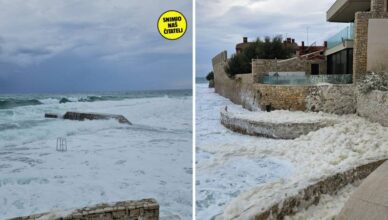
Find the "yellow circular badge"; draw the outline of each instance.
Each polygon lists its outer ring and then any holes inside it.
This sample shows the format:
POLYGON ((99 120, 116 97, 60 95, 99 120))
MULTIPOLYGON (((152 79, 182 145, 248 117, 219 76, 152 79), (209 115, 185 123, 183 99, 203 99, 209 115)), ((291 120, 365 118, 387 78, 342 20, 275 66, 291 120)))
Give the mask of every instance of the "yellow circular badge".
POLYGON ((182 37, 185 33, 187 29, 187 23, 186 19, 183 14, 179 12, 174 10, 171 10, 166 12, 161 15, 158 21, 158 29, 160 34, 165 38, 169 40, 176 40, 182 37))

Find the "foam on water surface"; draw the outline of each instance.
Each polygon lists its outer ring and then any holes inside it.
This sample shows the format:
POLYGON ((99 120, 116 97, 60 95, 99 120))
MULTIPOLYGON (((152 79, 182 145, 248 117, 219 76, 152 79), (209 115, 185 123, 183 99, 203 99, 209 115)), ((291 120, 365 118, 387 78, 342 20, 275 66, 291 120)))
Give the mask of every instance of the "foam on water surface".
POLYGON ((253 187, 266 183, 281 179, 291 175, 293 170, 292 165, 285 160, 280 160, 274 157, 268 157, 264 154, 259 157, 247 157, 241 148, 255 146, 259 144, 270 146, 280 141, 270 139, 260 138, 242 135, 231 131, 222 126, 220 122, 220 110, 228 106, 228 111, 252 114, 251 113, 232 103, 228 100, 214 93, 214 89, 208 89, 206 84, 197 84, 197 98, 196 102, 197 114, 196 131, 197 139, 197 155, 196 159, 197 169, 197 177, 196 182, 197 190, 196 194, 197 198, 197 219, 213 219, 218 215, 222 213, 226 205, 234 198, 253 187))
POLYGON ((192 205, 192 173, 191 168, 192 150, 192 97, 187 95, 172 97, 167 96, 86 102, 70 102, 62 104, 52 100, 44 100, 42 105, 24 106, 0 110, 0 200, 0 213, 1 219, 55 210, 78 208, 105 202, 111 202, 149 198, 156 198, 161 205, 161 217, 178 216, 182 219, 191 219, 192 205), (70 121, 58 119, 44 119, 44 112, 63 113, 67 111, 77 111, 122 114, 135 124, 131 126, 120 124, 115 120, 89 121, 70 121), (68 152, 56 152, 56 141, 58 137, 67 138, 68 152))

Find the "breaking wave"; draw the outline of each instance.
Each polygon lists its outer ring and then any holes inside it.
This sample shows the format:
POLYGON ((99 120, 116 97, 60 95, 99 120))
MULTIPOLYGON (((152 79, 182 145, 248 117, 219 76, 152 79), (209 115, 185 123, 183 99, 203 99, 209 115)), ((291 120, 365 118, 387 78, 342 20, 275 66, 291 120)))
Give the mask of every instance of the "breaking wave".
POLYGON ((0 100, 0 109, 8 109, 21 106, 36 105, 37 105, 44 104, 38 100, 34 99, 29 99, 23 100, 13 99, 12 98, 8 99, 0 100))
POLYGON ((21 96, 7 97, 0 97, 0 109, 9 109, 22 106, 38 105, 45 104, 63 104, 73 102, 87 102, 110 101, 118 101, 128 99, 146 98, 167 97, 169 98, 174 97, 183 97, 192 95, 192 90, 167 90, 163 91, 147 91, 127 92, 123 92, 95 94, 87 94, 79 95, 81 94, 53 95, 44 95, 40 96, 38 95, 19 97, 21 96))

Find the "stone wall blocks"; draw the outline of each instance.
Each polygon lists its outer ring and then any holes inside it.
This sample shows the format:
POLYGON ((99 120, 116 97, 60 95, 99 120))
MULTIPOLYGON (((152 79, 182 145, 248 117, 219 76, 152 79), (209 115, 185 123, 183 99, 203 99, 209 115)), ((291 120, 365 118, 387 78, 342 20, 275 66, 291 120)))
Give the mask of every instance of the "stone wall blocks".
MULTIPOLYGON (((92 219, 101 220, 113 220, 118 219, 122 220, 129 219, 137 219, 141 216, 145 216, 147 220, 155 220, 159 219, 159 206, 156 200, 152 199, 144 199, 146 200, 136 201, 119 202, 115 204, 103 204, 92 207, 85 208, 76 210, 71 214, 67 216, 60 217, 54 220, 61 220, 59 219, 68 220, 94 220, 92 219)), ((44 214, 33 215, 26 217, 22 217, 11 219, 14 220, 36 220, 44 216, 49 215, 49 213, 44 214)))

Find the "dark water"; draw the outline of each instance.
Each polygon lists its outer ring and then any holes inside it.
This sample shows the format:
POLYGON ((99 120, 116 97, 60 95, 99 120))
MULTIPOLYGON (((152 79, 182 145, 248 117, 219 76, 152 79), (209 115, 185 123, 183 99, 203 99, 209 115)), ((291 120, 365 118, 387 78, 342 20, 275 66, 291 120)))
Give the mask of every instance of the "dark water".
POLYGON ((9 109, 22 106, 39 105, 49 103, 54 103, 83 102, 87 102, 106 101, 110 100, 115 101, 127 99, 146 98, 165 97, 163 96, 172 97, 177 97, 192 96, 192 90, 155 90, 151 91, 142 91, 120 92, 105 92, 97 93, 75 94, 34 94, 12 95, 0 95, 0 109, 9 109))

